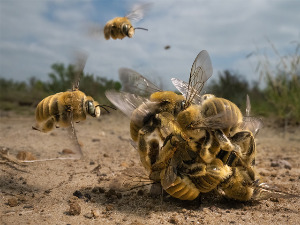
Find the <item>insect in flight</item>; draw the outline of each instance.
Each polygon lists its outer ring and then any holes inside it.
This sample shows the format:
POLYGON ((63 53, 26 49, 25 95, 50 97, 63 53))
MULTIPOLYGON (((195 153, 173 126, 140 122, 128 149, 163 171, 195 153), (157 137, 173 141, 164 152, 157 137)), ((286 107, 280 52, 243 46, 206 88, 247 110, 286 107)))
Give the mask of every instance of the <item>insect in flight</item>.
POLYGON ((149 4, 143 4, 135 6, 129 14, 124 17, 117 17, 107 22, 103 30, 105 39, 108 40, 111 38, 114 39, 122 39, 126 37, 132 38, 134 34, 136 29, 140 29, 148 31, 148 29, 139 27, 134 28, 131 22, 132 21, 137 21, 141 20, 144 16, 145 11, 149 8, 151 4, 147 3, 149 4))
MULTIPOLYGON (((78 123, 79 122, 85 120, 87 115, 89 115, 96 118, 100 117, 100 107, 105 109, 105 105, 101 105, 90 96, 88 96, 83 92, 79 90, 79 85, 80 77, 83 71, 86 62, 87 56, 83 54, 80 54, 75 65, 76 69, 75 76, 75 81, 73 85, 72 90, 58 93, 49 96, 45 98, 37 105, 35 113, 36 125, 31 128, 43 132, 47 132, 51 131, 55 126, 56 128, 63 127, 71 127, 74 136, 76 141, 78 142, 74 126, 74 122, 78 123)), ((83 155, 80 146, 78 145, 80 154, 83 155)))

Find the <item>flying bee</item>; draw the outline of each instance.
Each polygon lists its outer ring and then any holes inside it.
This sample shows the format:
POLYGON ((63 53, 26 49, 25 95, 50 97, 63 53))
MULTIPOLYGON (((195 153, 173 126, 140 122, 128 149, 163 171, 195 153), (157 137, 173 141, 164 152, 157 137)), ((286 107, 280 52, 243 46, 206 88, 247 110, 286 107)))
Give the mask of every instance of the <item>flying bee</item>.
POLYGON ((101 105, 90 96, 88 96, 83 92, 79 90, 79 80, 85 66, 87 55, 79 54, 78 61, 75 65, 75 81, 73 85, 72 90, 64 92, 57 93, 49 96, 43 99, 37 106, 35 112, 36 125, 31 128, 38 130, 42 132, 47 132, 51 131, 55 127, 71 127, 73 136, 77 142, 80 153, 82 156, 82 151, 78 142, 74 126, 74 122, 77 123, 86 119, 86 114, 96 118, 100 117, 100 106, 106 110, 104 106, 105 105, 101 105))
POLYGON ((130 22, 134 20, 137 21, 141 20, 144 16, 144 13, 147 8, 149 8, 150 4, 141 4, 143 5, 138 5, 132 9, 132 10, 129 14, 124 17, 117 17, 107 22, 103 30, 105 39, 107 40, 111 38, 114 39, 122 39, 127 36, 127 37, 132 38, 134 34, 136 29, 140 29, 148 31, 148 29, 138 27, 134 28, 130 22))
POLYGON ((124 113, 131 119, 130 124, 130 133, 133 141, 138 143, 137 148, 143 165, 148 171, 151 170, 151 165, 155 160, 155 158, 163 141, 164 137, 160 130, 160 122, 157 118, 156 115, 162 112, 168 112, 176 116, 181 109, 182 109, 184 100, 183 96, 170 91, 162 91, 155 85, 140 74, 130 69, 124 68, 119 69, 119 75, 123 88, 123 92, 107 91, 106 94, 107 98, 124 113))
POLYGON ((34 128, 43 132, 48 132, 52 130, 54 126, 59 127, 70 127, 72 122, 79 122, 85 120, 87 115, 94 117, 100 117, 100 106, 98 102, 94 100, 91 96, 87 96, 81 91, 77 89, 73 89, 72 91, 61 92, 49 96, 44 99, 38 104, 36 109, 35 116, 37 124, 34 128))

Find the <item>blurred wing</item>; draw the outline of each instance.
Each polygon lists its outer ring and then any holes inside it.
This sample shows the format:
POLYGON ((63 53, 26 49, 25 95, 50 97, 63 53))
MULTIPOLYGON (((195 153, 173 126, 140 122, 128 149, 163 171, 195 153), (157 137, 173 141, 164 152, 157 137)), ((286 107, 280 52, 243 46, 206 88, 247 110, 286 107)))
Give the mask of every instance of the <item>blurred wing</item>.
POLYGON ((128 93, 124 92, 119 92, 112 90, 110 90, 105 92, 106 97, 120 110, 126 115, 130 118, 132 114, 132 112, 145 102, 149 101, 148 99, 128 93))
POLYGON ((246 116, 250 116, 251 109, 251 105, 249 96, 247 93, 246 106, 246 116))
POLYGON ((293 194, 279 190, 278 189, 277 187, 268 185, 269 184, 263 183, 261 183, 254 186, 254 188, 253 199, 262 200, 269 199, 270 197, 277 198, 283 198, 287 199, 292 198, 299 198, 300 196, 295 194, 293 194))
POLYGON ((211 60, 207 51, 206 50, 202 50, 197 56, 192 66, 189 79, 187 95, 186 94, 187 107, 190 103, 195 97, 195 96, 199 95, 206 81, 212 76, 213 70, 211 60))
POLYGON ((149 113, 152 113, 153 109, 157 109, 157 102, 152 102, 148 99, 134 94, 123 92, 119 92, 112 90, 110 90, 105 92, 106 97, 120 110, 126 115, 130 118, 131 118, 133 112, 133 111, 137 110, 140 112, 136 114, 138 114, 139 118, 132 118, 134 120, 139 120, 145 118, 145 116, 149 115, 149 113), (142 105, 145 105, 142 107, 138 107, 142 105))
POLYGON ((66 129, 71 133, 71 137, 74 138, 76 151, 80 154, 80 157, 83 157, 83 152, 77 136, 77 135, 74 125, 73 117, 73 113, 71 110, 70 115, 71 119, 70 122, 70 126, 66 129))
MULTIPOLYGON (((177 89, 180 93, 181 92, 184 97, 187 98, 188 95, 189 85, 187 82, 180 80, 176 78, 171 78, 171 80, 173 84, 177 89)), ((198 94, 196 90, 194 90, 192 91, 196 94, 195 95, 193 99, 193 102, 196 104, 200 104, 201 102, 201 97, 199 92, 198 94)))
POLYGON ((150 3, 146 3, 144 4, 138 4, 134 6, 133 7, 130 13, 126 15, 127 18, 132 21, 137 21, 141 20, 144 16, 146 11, 149 9, 152 4, 150 3))
POLYGON ((83 74, 83 71, 85 67, 88 56, 89 55, 81 51, 76 53, 76 57, 74 67, 75 65, 74 72, 74 81, 72 86, 72 90, 78 90, 79 88, 80 80, 83 74))
POLYGON ((162 180, 161 179, 161 184, 163 188, 164 189, 168 189, 175 181, 177 177, 177 171, 176 169, 172 164, 171 162, 170 165, 166 168, 164 176, 162 180))
POLYGON ((148 96, 155 92, 161 91, 159 88, 150 81, 137 72, 131 69, 127 68, 120 68, 119 71, 119 77, 122 84, 122 91, 127 92, 134 94, 136 94, 142 96, 148 96))
POLYGON ((89 24, 85 24, 84 28, 81 30, 83 30, 85 35, 90 38, 97 39, 104 39, 104 34, 103 36, 104 28, 105 25, 100 24, 96 23, 87 23, 89 24))
POLYGON ((243 124, 242 122, 241 129, 243 130, 247 130, 251 131, 254 136, 255 137, 259 131, 263 126, 263 123, 261 119, 255 117, 245 116, 243 119, 243 124))
POLYGON ((248 130, 252 132, 254 136, 256 135, 263 126, 263 123, 261 119, 253 117, 250 116, 251 110, 251 105, 249 95, 247 95, 246 106, 246 115, 247 116, 243 117, 243 122, 241 126, 242 129, 244 130, 248 130))

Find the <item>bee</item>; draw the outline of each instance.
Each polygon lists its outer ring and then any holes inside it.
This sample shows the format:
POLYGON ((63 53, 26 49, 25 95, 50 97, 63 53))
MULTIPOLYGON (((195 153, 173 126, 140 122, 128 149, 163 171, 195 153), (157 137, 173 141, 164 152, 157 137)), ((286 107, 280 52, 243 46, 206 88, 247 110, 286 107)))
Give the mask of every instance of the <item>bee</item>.
POLYGON ((47 132, 51 131, 55 127, 70 127, 72 122, 79 122, 85 120, 87 114, 93 117, 100 117, 100 106, 98 102, 94 100, 91 96, 86 96, 83 92, 76 88, 71 91, 62 92, 51 95, 42 100, 37 106, 35 113, 35 116, 37 124, 34 128, 43 132, 47 132))
POLYGON ((90 96, 88 96, 83 92, 79 90, 79 84, 80 76, 85 66, 87 55, 80 54, 78 58, 78 62, 74 65, 78 68, 76 68, 75 77, 76 83, 75 81, 73 85, 72 90, 58 93, 49 96, 43 99, 37 106, 35 112, 36 125, 31 128, 45 133, 51 131, 55 127, 71 127, 73 136, 77 142, 80 154, 82 155, 81 147, 78 142, 74 126, 74 122, 78 123, 79 122, 85 120, 87 115, 98 118, 101 114, 100 107, 104 108, 107 112, 105 105, 101 105, 90 96))
POLYGON ((136 29, 140 29, 148 31, 148 29, 139 27, 134 28, 131 23, 132 20, 140 21, 143 18, 145 9, 149 8, 150 4, 141 4, 143 5, 138 5, 132 9, 132 10, 129 14, 124 17, 117 17, 107 22, 103 30, 105 39, 108 40, 111 38, 114 39, 122 39, 127 36, 127 37, 132 38, 134 34, 136 29))
POLYGON ((130 124, 130 132, 132 140, 137 143, 137 147, 143 166, 149 171, 151 170, 151 166, 156 159, 157 153, 165 137, 159 128, 160 128, 160 121, 158 120, 156 115, 163 112, 168 112, 176 116, 181 109, 182 109, 184 100, 183 96, 170 91, 162 91, 150 81, 135 71, 127 68, 121 68, 119 71, 119 75, 123 88, 123 92, 109 91, 105 93, 108 99, 117 107, 131 119, 130 124))

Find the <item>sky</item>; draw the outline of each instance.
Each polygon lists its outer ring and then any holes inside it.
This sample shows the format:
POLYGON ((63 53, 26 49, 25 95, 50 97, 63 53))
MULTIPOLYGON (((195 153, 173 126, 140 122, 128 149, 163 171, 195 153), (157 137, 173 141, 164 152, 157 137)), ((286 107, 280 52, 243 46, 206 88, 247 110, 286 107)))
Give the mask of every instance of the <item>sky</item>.
POLYGON ((81 51, 87 53, 88 59, 84 72, 111 79, 118 80, 118 68, 125 67, 133 69, 167 89, 172 87, 170 79, 174 77, 188 81, 190 70, 193 62, 198 53, 203 49, 207 50, 211 58, 214 70, 211 80, 218 78, 218 73, 228 69, 239 74, 249 81, 259 81, 259 75, 255 70, 259 56, 246 57, 258 49, 262 53, 270 54, 270 61, 275 60, 268 39, 273 43, 282 55, 290 54, 295 51, 295 44, 290 43, 300 39, 300 0, 253 0, 249 1, 233 0, 222 1, 214 0, 192 0, 178 1, 174 0, 154 1, 142 20, 133 22, 134 27, 145 27, 149 31, 137 30, 133 38, 125 38, 121 40, 106 40, 102 37, 92 37, 88 35, 89 28, 97 26, 101 30, 109 19, 119 16, 126 16, 135 3, 146 3, 150 1, 101 0, 0 0, 0 77, 15 80, 28 81, 30 77, 34 76, 42 80, 47 80, 53 63, 63 63, 67 65, 74 62, 75 52, 81 51), (170 45, 170 49, 164 50, 166 45, 170 45))

